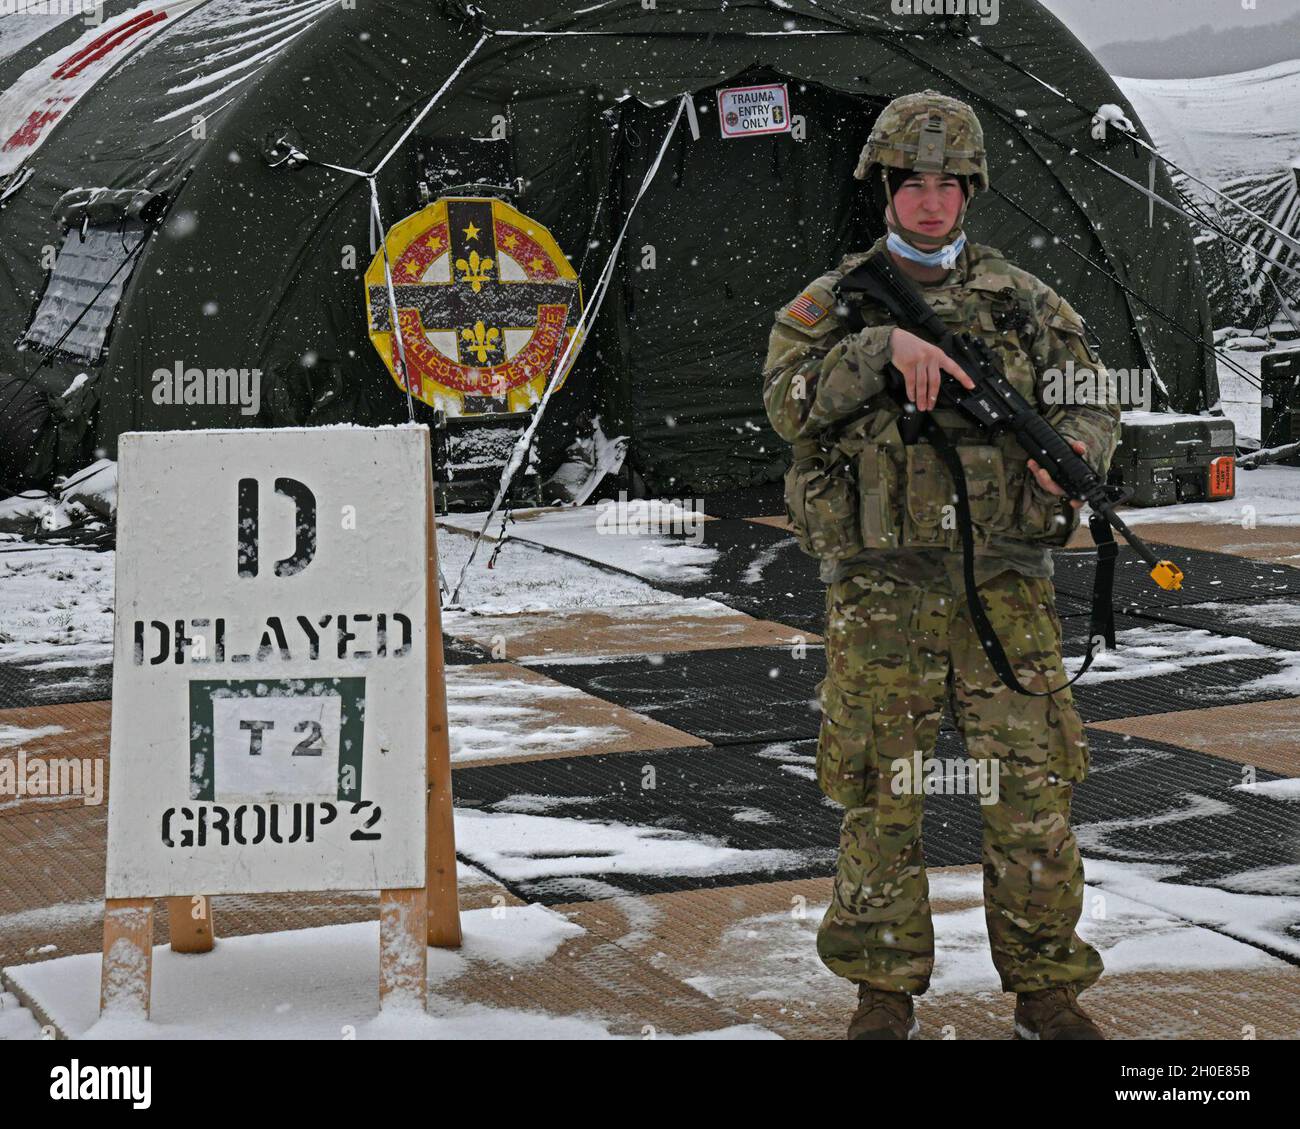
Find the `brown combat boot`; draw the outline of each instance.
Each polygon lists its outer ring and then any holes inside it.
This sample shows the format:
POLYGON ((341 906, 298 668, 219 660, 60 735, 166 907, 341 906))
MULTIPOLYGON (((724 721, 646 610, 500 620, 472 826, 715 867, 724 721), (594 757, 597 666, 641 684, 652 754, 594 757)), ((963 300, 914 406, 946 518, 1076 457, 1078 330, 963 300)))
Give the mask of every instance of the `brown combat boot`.
POLYGON ((919 1031, 919 1020, 915 1018, 912 997, 909 993, 876 989, 865 983, 859 983, 859 1005, 849 1025, 847 1038, 851 1040, 911 1040, 919 1031))
POLYGON ((1105 1037, 1076 1001, 1077 987, 1069 984, 1032 992, 1018 993, 1015 1011, 1015 1038, 1025 1040, 1104 1040, 1105 1037))

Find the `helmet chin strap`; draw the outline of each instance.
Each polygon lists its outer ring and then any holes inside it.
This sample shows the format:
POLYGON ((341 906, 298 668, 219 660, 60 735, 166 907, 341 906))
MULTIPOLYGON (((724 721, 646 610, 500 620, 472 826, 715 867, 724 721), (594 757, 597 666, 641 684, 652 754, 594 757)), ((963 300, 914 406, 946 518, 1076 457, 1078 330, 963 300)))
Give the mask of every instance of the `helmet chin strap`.
POLYGON ((967 210, 974 193, 974 181, 969 181, 961 210, 951 230, 941 240, 929 234, 907 228, 899 221, 886 170, 883 164, 880 169, 886 201, 885 219, 888 230, 911 247, 925 255, 931 255, 956 241, 963 235, 964 221, 967 210))

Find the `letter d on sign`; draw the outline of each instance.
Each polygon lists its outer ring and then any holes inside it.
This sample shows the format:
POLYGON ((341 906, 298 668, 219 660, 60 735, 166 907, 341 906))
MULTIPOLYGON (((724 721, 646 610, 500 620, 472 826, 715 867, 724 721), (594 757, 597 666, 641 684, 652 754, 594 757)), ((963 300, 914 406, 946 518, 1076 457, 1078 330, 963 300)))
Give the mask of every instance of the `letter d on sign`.
MULTIPOLYGON (((303 571, 315 556, 317 540, 317 506, 314 494, 305 484, 295 479, 280 477, 275 479, 275 492, 291 499, 295 507, 294 529, 295 549, 291 556, 276 562, 274 572, 277 577, 291 576, 303 571)), ((237 526, 237 574, 241 577, 257 577, 259 570, 259 492, 257 479, 243 477, 238 483, 237 526)))

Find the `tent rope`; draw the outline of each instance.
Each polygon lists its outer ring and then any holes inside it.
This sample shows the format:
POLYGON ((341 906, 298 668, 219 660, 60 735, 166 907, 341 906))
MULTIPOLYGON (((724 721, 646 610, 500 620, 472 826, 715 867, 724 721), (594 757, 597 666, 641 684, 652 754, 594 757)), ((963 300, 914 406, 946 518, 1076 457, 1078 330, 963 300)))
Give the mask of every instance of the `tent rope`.
POLYGON ((282 137, 281 142, 287 149, 286 155, 271 166, 303 164, 312 165, 351 175, 364 180, 368 186, 370 214, 379 231, 392 331, 396 348, 395 360, 406 399, 408 422, 415 423, 411 384, 388 252, 386 230, 382 219, 376 178, 387 163, 398 151, 494 33, 486 29, 464 58, 445 80, 395 142, 369 172, 320 160, 312 157, 282 137))
POLYGON ((1075 247, 1070 241, 1053 230, 1047 223, 1031 213, 1018 202, 999 189, 992 187, 991 192, 1008 203, 1023 216, 1059 240, 1067 250, 1096 269, 1125 293, 1132 297, 1180 334, 1199 347, 1202 351, 1236 370, 1237 374, 1253 386, 1253 374, 1239 363, 1223 354, 1186 328, 1170 315, 1151 303, 1096 261, 1075 247))
POLYGON ((405 394, 409 423, 415 422, 411 384, 399 314, 397 305, 387 244, 387 230, 383 224, 375 175, 370 173, 366 178, 369 188, 372 213, 380 234, 380 243, 393 337, 397 348, 395 360, 399 368, 401 381, 405 394))
MULTIPOLYGON (((1294 251, 1300 252, 1300 241, 1275 225, 1267 219, 1180 166, 1135 132, 1116 125, 1115 128, 1135 144, 1163 162, 1169 168, 1207 190, 1226 203, 1247 215, 1280 238, 1294 251)), ((996 58, 1001 62, 1034 81, 1052 94, 1086 115, 1095 117, 1097 112, 1086 107, 1005 54, 986 44, 978 37, 969 37, 969 41, 996 58)))
MULTIPOLYGON (((1256 221, 1279 237, 1295 251, 1300 252, 1300 240, 1274 225, 1264 217, 1185 170, 1136 133, 1120 129, 1124 136, 1181 175, 1197 183, 1256 221)), ((1003 53, 985 43, 978 34, 954 37, 969 43, 991 55, 1000 62, 1028 78, 1090 119, 1096 116, 1096 111, 1082 104, 1003 53)), ((899 38, 913 33, 877 17, 867 17, 872 21, 899 38)), ((1061 145, 1060 140, 1024 119, 1020 119, 1020 124, 1028 124, 1031 128, 1061 145)), ((932 70, 936 70, 912 52, 903 48, 912 61, 923 63, 932 70)), ((1123 176, 1102 163, 1094 161, 1104 171, 1116 176, 1123 176)), ((848 28, 854 27, 841 17, 834 21, 838 26, 848 28)), ((835 0, 823 0, 825 7, 832 12, 836 6, 835 0)), ((799 13, 810 18, 818 18, 829 23, 824 16, 816 17, 811 13, 799 13)), ((1088 157, 1071 147, 1071 155, 1088 157)), ((968 85, 958 82, 967 90, 975 93, 968 85)), ((876 38, 886 38, 877 31, 876 38)), ((1142 188, 1123 177, 1131 185, 1142 188)), ((863 29, 862 34, 873 34, 863 29)), ((1155 198, 1167 204, 1163 198, 1155 198)), ((944 76, 956 81, 949 75, 944 76)))
POLYGON ((507 492, 515 474, 521 465, 561 374, 567 373, 571 363, 570 357, 579 341, 585 341, 585 329, 599 311, 608 289, 627 230, 638 205, 658 172, 666 152, 674 136, 691 93, 686 91, 679 98, 676 112, 666 132, 657 154, 628 209, 621 229, 615 241, 589 301, 554 368, 529 424, 516 441, 503 472, 496 496, 463 566, 451 599, 452 606, 456 604, 468 570, 476 555, 483 536, 507 492))

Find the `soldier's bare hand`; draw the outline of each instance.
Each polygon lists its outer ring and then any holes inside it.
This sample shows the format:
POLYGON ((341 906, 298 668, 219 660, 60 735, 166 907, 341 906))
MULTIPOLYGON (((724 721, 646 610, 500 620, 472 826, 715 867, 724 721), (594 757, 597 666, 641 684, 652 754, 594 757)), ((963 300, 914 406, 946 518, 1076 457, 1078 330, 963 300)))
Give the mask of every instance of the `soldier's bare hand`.
MULTIPOLYGON (((1027 464, 1041 486, 1050 493, 1059 496, 1064 496, 1064 491, 1054 480, 1048 471, 1037 464, 1036 460, 1030 458, 1027 464)), ((1086 456, 1086 446, 1083 442, 1076 440, 1068 440, 1070 446, 1081 456, 1086 456)), ((1070 503, 1073 508, 1078 509, 1083 505, 1083 500, 1071 499, 1070 503)))
POLYGON ((890 335, 891 362, 904 376, 907 395, 920 411, 929 411, 937 401, 942 371, 948 373, 967 389, 974 389, 974 383, 955 361, 936 346, 905 330, 895 327, 890 335))

